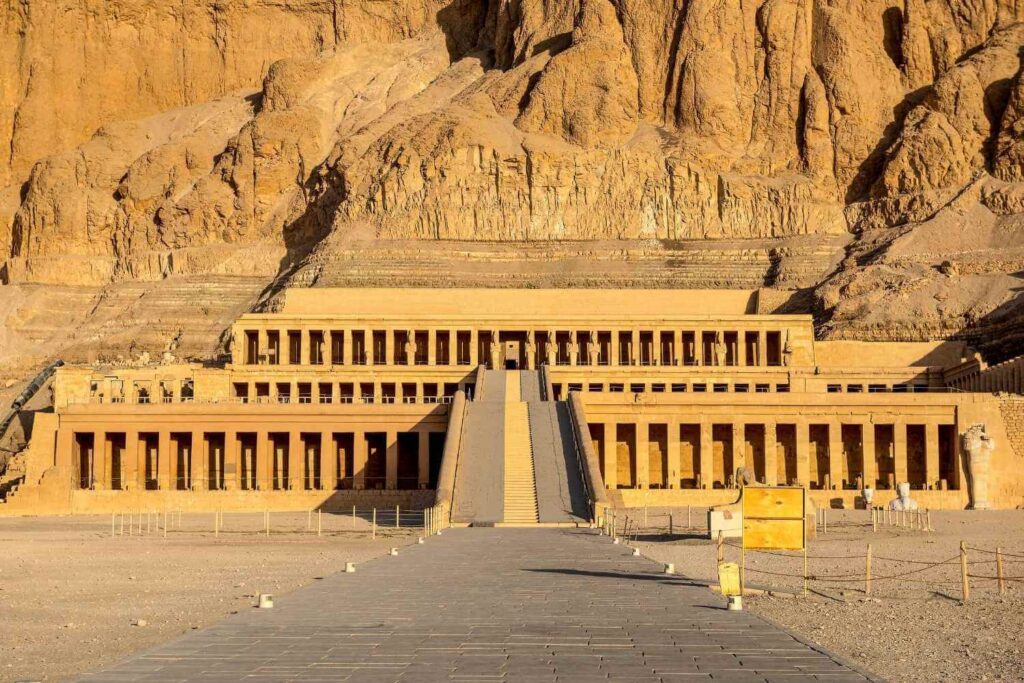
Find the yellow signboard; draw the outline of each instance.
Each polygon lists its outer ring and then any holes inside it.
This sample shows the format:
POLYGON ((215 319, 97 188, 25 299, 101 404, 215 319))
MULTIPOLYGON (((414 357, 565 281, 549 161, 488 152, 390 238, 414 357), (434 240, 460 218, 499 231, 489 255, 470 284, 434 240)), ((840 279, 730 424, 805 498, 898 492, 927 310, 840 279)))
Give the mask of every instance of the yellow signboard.
POLYGON ((762 550, 805 550, 806 544, 805 521, 805 490, 799 487, 764 487, 748 486, 743 489, 741 498, 743 531, 742 536, 742 545, 743 549, 762 550))

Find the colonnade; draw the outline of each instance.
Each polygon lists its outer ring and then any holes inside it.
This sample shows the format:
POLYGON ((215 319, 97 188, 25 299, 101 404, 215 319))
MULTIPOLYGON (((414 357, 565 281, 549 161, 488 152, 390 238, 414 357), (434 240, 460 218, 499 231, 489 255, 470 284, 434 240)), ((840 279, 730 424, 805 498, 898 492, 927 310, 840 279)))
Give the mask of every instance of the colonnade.
POLYGON ((912 488, 933 490, 960 489, 961 478, 955 425, 931 421, 917 423, 908 418, 881 425, 868 420, 853 422, 843 419, 742 422, 709 418, 690 421, 685 418, 616 419, 595 415, 587 417, 607 488, 731 488, 737 486, 737 472, 744 468, 757 482, 769 485, 802 485, 814 489, 860 489, 866 482, 877 488, 893 488, 897 482, 911 482, 912 488))
POLYGON ((432 487, 444 445, 445 429, 442 425, 405 430, 364 428, 345 431, 318 431, 262 429, 255 431, 228 429, 221 431, 81 431, 64 428, 58 432, 58 459, 71 465, 75 488, 98 490, 256 490, 411 489, 432 487))
POLYGON ((432 328, 325 328, 301 326, 274 328, 268 327, 236 329, 232 351, 235 365, 279 365, 322 366, 379 365, 476 366, 480 364, 496 367, 510 359, 531 370, 539 365, 684 366, 785 366, 789 353, 785 330, 750 329, 690 328, 656 326, 604 329, 548 329, 432 328))

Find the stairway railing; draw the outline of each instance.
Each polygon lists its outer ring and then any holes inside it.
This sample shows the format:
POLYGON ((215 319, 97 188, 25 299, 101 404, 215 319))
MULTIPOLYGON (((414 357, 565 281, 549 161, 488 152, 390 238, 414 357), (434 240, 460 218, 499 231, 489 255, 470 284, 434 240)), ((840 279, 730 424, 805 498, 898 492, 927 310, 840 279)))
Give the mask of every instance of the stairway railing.
POLYGON ((572 424, 577 460, 586 488, 593 521, 598 521, 602 517, 604 509, 608 506, 607 498, 597 458, 589 432, 589 427, 586 420, 582 398, 579 392, 571 392, 569 398, 569 411, 572 424))

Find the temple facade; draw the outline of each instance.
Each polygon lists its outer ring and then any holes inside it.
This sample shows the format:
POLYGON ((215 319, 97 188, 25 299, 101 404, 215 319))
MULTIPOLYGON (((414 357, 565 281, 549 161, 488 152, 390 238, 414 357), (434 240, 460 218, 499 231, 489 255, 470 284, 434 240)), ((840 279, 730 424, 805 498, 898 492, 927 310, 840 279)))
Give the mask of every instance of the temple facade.
POLYGON ((805 486, 817 504, 856 507, 866 486, 884 492, 908 481, 921 506, 964 509, 977 497, 993 507, 1014 507, 1024 500, 1020 385, 985 383, 962 343, 818 342, 810 316, 767 313, 756 292, 661 290, 506 290, 328 289, 288 289, 278 311, 244 314, 229 329, 228 355, 219 363, 166 362, 138 367, 62 366, 52 380, 53 409, 35 415, 31 441, 22 455, 25 475, 0 506, 0 514, 95 512, 125 509, 302 509, 359 504, 445 505, 454 523, 571 521, 593 516, 595 505, 711 505, 735 500, 737 487, 750 483, 805 486), (972 490, 972 462, 961 437, 978 424, 995 446, 984 465, 991 473, 983 496, 972 490))

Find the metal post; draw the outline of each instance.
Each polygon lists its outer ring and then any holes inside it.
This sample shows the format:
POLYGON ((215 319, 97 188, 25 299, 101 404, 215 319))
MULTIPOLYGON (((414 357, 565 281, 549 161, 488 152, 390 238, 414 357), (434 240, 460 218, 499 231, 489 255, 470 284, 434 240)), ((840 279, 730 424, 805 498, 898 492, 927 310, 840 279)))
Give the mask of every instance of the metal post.
POLYGON ((322 529, 322 510, 318 508, 317 525, 317 536, 320 537, 322 529))
POLYGON ((865 594, 870 596, 872 587, 871 567, 872 559, 872 546, 869 542, 867 545, 865 577, 865 594))
POLYGON ((395 529, 401 529, 400 520, 400 506, 396 504, 395 511, 395 529))
POLYGON ((961 567, 962 589, 963 600, 964 602, 968 601, 970 592, 969 590, 968 561, 966 546, 964 541, 961 541, 960 546, 960 561, 961 567))
POLYGON ((692 529, 692 506, 688 504, 687 509, 687 530, 692 529))
POLYGON ((353 505, 352 510, 352 528, 355 529, 356 527, 356 507, 357 506, 353 505))
POLYGON ((996 570, 999 594, 1004 595, 1006 591, 1003 569, 1003 561, 1001 547, 996 547, 996 570))
POLYGON ((372 531, 371 540, 375 540, 376 535, 377 513, 375 506, 372 510, 372 531))
POLYGON ((111 537, 115 537, 115 527, 116 513, 112 511, 111 516, 111 537))
POLYGON ((270 533, 270 524, 269 511, 265 509, 265 535, 269 537, 270 533))

